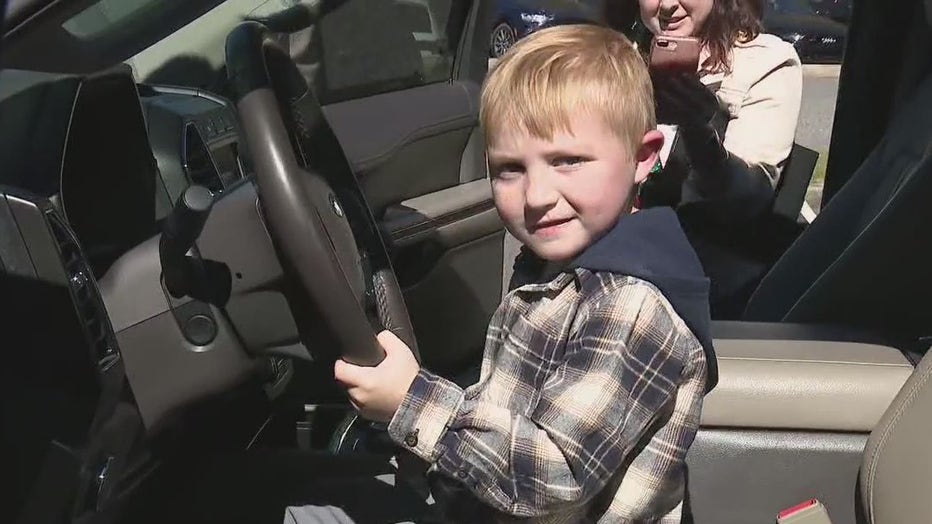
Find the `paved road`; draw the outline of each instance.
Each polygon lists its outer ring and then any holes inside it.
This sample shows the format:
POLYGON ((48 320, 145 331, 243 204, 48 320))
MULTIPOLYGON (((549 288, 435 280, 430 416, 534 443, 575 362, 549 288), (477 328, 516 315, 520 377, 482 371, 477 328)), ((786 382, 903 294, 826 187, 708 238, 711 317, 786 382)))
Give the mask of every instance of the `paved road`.
POLYGON ((834 113, 838 83, 837 68, 811 68, 807 66, 804 70, 803 96, 799 121, 797 129, 797 143, 821 152, 828 150, 834 113))
MULTIPOLYGON (((804 73, 803 95, 800 116, 797 128, 796 142, 820 152, 820 154, 827 154, 830 142, 838 84, 838 67, 805 66, 804 73)), ((812 209, 817 213, 821 199, 822 187, 821 183, 813 183, 809 189, 806 199, 812 209)))

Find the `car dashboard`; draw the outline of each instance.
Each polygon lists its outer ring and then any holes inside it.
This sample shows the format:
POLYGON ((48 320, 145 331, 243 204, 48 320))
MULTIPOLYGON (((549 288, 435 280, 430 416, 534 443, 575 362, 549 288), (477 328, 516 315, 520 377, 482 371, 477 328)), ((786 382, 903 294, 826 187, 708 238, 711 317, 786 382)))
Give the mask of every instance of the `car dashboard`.
MULTIPOLYGON (((163 185, 168 201, 174 202, 190 184, 202 185, 217 194, 247 178, 249 165, 235 110, 231 102, 217 95, 198 89, 161 86, 139 86, 140 99, 147 126, 148 140, 159 169, 159 182, 163 185)), ((168 209, 159 208, 159 215, 164 216, 168 209)))
MULTIPOLYGON (((256 195, 233 103, 211 93, 191 89, 137 85, 127 68, 84 77, 10 70, 0 71, 0 243, 0 291, 4 301, 2 329, 8 365, 1 367, 6 401, 0 413, 4 427, 18 427, 18 432, 3 432, 3 464, 13 464, 15 490, 4 497, 2 507, 16 509, 36 504, 31 495, 41 491, 44 475, 83 479, 89 471, 99 478, 90 505, 107 491, 105 468, 146 469, 148 452, 138 454, 136 440, 111 455, 81 451, 89 426, 101 419, 100 404, 112 369, 125 367, 129 387, 121 388, 119 402, 132 417, 122 419, 121 434, 173 439, 177 427, 195 428, 178 413, 186 398, 202 398, 246 388, 250 399, 260 398, 260 408, 247 415, 237 410, 238 421, 216 424, 222 439, 244 449, 255 438, 269 413, 263 404, 283 393, 293 368, 287 358, 249 354, 227 317, 246 318, 256 305, 236 298, 225 309, 193 300, 177 300, 162 293, 157 255, 160 231, 174 204, 192 183, 209 188, 214 195, 215 208, 252 211, 236 215, 252 217, 228 235, 215 234, 200 247, 205 257, 237 248, 233 237, 251 246, 271 243, 257 216, 256 195), (217 343, 197 345, 186 330, 193 318, 214 320, 217 343), (120 280, 133 252, 157 253, 144 268, 146 278, 120 280), (216 363, 222 353, 236 352, 235 369, 221 370, 216 363), (188 390, 176 386, 182 379, 190 380, 188 390), (137 316, 148 304, 160 307, 137 316), (151 288, 146 295, 136 293, 143 285, 151 288)), ((261 261, 274 275, 280 274, 276 260, 261 261)), ((286 306, 278 303, 271 315, 288 317, 286 306)), ((231 223, 221 209, 217 222, 231 223)))
POLYGON ((25 190, 54 201, 81 241, 96 274, 100 277, 119 255, 160 231, 160 225, 184 190, 192 183, 204 186, 217 195, 249 177, 249 164, 233 104, 220 96, 197 89, 136 85, 127 67, 84 77, 11 70, 0 72, 0 118, 2 122, 0 157, 4 167, 0 177, 0 184, 25 190))

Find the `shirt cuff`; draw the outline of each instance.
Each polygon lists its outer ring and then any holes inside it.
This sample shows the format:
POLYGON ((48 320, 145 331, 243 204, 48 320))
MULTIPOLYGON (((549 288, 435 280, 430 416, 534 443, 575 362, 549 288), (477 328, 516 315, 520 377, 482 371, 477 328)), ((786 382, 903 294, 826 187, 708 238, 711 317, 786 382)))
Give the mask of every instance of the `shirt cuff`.
POLYGON ((450 424, 459 411, 464 399, 464 392, 459 386, 422 368, 409 388, 405 397, 389 424, 388 431, 392 440, 415 454, 424 460, 433 463, 438 455, 437 444, 446 433, 450 424))

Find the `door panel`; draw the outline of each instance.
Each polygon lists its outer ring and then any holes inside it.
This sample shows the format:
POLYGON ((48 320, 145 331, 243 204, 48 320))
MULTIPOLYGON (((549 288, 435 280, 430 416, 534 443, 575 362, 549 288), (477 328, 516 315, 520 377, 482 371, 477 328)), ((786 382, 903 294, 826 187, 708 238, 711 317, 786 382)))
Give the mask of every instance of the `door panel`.
POLYGON ((451 248, 477 239, 501 228, 501 223, 494 208, 490 185, 487 180, 477 180, 404 201, 400 204, 389 207, 383 215, 383 225, 391 240, 392 245, 397 248, 408 247, 427 240, 438 240, 444 248, 451 248))
POLYGON ((426 366, 438 372, 452 374, 476 362, 478 348, 482 347, 490 314, 497 307, 501 291, 502 244, 503 234, 501 222, 492 202, 491 189, 488 181, 483 178, 405 201, 385 210, 383 226, 393 248, 396 272, 405 292, 420 345, 437 350, 422 351, 426 366))
MULTIPOLYGON (((451 378, 459 376, 468 369, 478 365, 490 317, 500 302, 502 257, 502 230, 445 251, 416 282, 404 284, 406 301, 411 315, 424 363, 427 368, 451 378)), ((396 266, 403 268, 401 275, 405 275, 405 268, 418 268, 417 258, 402 256, 396 266)))
MULTIPOLYGON (((344 145, 345 154, 353 161, 356 169, 364 171, 380 163, 387 157, 397 154, 399 149, 409 143, 450 132, 470 130, 475 126, 479 88, 472 82, 457 82, 452 84, 447 83, 433 84, 329 105, 324 109, 337 134, 353 138, 344 145), (380 125, 372 126, 375 119, 380 125)), ((464 147, 467 133, 460 148, 464 147)))
POLYGON ((868 437, 868 433, 855 433, 737 429, 702 429, 698 434, 688 454, 690 504, 695 524, 736 524, 773 522, 780 511, 815 497, 826 505, 834 524, 854 524, 856 483, 863 451, 868 437))
POLYGON ((408 0, 396 3, 378 2, 382 22, 374 20, 370 3, 351 0, 328 21, 325 17, 317 34, 306 37, 321 51, 299 55, 311 65, 305 71, 316 71, 309 80, 324 104, 325 115, 339 140, 382 229, 411 314, 424 364, 432 370, 452 376, 472 364, 478 364, 487 324, 500 299, 502 288, 502 253, 504 230, 492 203, 478 123, 479 86, 486 70, 472 66, 474 56, 487 56, 487 50, 472 33, 483 2, 464 0, 408 0), (424 8, 430 17, 415 25, 392 6, 404 6, 408 14, 424 8), (445 63, 449 67, 446 80, 438 73, 445 63), (368 67, 359 67, 358 60, 368 60, 368 67), (378 73, 378 82, 366 76, 378 73), (424 41, 434 42, 425 50, 424 41), (372 92, 355 96, 368 88, 372 92))
POLYGON ((718 384, 704 399, 701 428, 687 456, 691 505, 696 524, 772 522, 778 512, 815 497, 825 504, 835 524, 855 522, 855 487, 866 440, 914 368, 900 350, 872 334, 837 326, 735 322, 717 322, 712 325, 718 364, 718 384))
POLYGON ((477 121, 478 87, 470 83, 430 85, 329 105, 324 110, 351 163, 373 210, 378 216, 387 205, 457 185, 460 181, 460 161, 477 121))
POLYGON ((478 87, 473 83, 451 83, 426 86, 325 106, 326 115, 341 142, 384 233, 405 296, 425 366, 451 376, 472 364, 478 364, 487 324, 501 296, 503 227, 493 204, 477 127, 478 87))

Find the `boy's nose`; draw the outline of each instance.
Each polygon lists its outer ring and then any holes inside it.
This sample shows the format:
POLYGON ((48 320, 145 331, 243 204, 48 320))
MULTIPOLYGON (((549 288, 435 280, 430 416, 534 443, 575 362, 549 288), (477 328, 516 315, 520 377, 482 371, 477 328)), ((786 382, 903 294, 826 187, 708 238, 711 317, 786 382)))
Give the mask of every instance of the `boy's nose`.
POLYGON ((547 173, 530 171, 527 175, 527 184, 525 190, 525 202, 528 209, 531 210, 544 211, 554 206, 558 201, 560 197, 559 193, 553 184, 551 178, 547 173))

